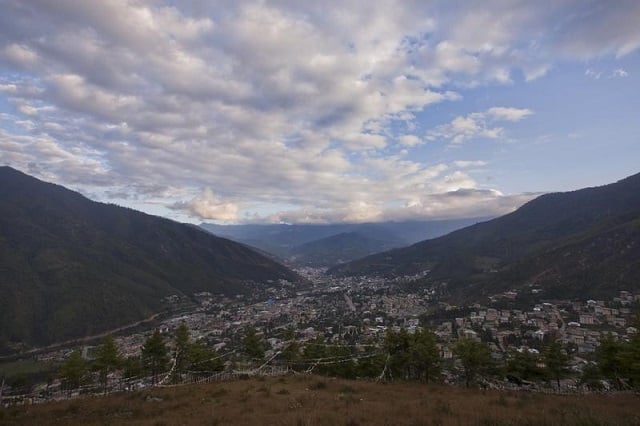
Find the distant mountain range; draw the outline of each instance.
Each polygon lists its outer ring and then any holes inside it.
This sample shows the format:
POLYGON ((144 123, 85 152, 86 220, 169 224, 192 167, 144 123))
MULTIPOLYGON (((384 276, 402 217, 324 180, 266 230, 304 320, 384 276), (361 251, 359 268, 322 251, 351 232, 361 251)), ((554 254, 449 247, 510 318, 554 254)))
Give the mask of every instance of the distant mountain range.
POLYGON ((60 186, 43 182, 8 167, 0 167, 0 353, 11 341, 37 345, 96 333, 143 319, 161 310, 163 297, 175 294, 191 297, 194 293, 204 291, 234 295, 249 291, 249 282, 265 283, 269 280, 301 281, 300 277, 285 267, 241 244, 214 236, 198 228, 116 206, 95 202, 60 186))
POLYGON ((246 244, 271 254, 298 266, 330 266, 349 261, 374 253, 397 247, 403 247, 428 238, 434 238, 450 232, 489 219, 487 218, 471 218, 467 219, 393 222, 350 224, 291 224, 239 225, 221 225, 202 223, 200 226, 213 234, 246 244))
POLYGON ((640 173, 612 184, 565 193, 553 193, 540 196, 510 214, 456 231, 442 237, 421 242, 405 248, 397 249, 374 255, 335 267, 328 272, 337 275, 378 275, 391 277, 414 274, 427 270, 431 270, 423 284, 429 285, 435 282, 446 282, 453 298, 472 299, 509 289, 535 285, 544 288, 547 297, 578 298, 608 296, 620 290, 640 290, 640 173))

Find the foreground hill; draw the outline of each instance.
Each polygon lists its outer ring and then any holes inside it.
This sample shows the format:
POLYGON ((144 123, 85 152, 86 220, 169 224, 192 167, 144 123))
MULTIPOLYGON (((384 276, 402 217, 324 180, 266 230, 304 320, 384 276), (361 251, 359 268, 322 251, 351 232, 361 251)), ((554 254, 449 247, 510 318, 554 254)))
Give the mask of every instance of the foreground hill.
POLYGON ((504 289, 530 284, 545 287, 551 297, 593 297, 611 293, 620 289, 640 289, 640 173, 613 184, 564 193, 546 194, 524 205, 513 213, 459 230, 440 238, 424 241, 409 247, 375 255, 332 269, 331 273, 342 275, 359 275, 374 274, 386 276, 410 275, 430 269, 429 281, 448 281, 451 290, 465 297, 490 294, 504 289))
POLYGON ((363 246, 362 238, 354 235, 364 236, 371 241, 365 244, 374 251, 348 249, 337 255, 332 257, 332 262, 322 261, 322 265, 335 264, 394 247, 406 246, 428 238, 434 238, 487 219, 488 218, 469 218, 467 219, 366 223, 342 224, 293 224, 243 225, 221 225, 204 223, 199 226, 216 235, 247 244, 284 259, 288 259, 294 263, 304 265, 310 263, 317 264, 316 260, 325 247, 332 244, 332 236, 349 246, 363 246), (351 241, 343 234, 348 234, 357 237, 351 241), (305 255, 300 254, 300 249, 305 250, 305 255))
POLYGON ((472 425, 516 426, 521 425, 569 426, 576 425, 637 425, 640 421, 636 396, 632 394, 596 394, 564 396, 533 393, 470 389, 420 383, 382 383, 341 380, 315 376, 288 376, 277 378, 262 378, 207 384, 155 389, 35 405, 18 406, 0 410, 0 424, 13 425, 103 425, 107 424, 164 425, 185 424, 196 425, 472 425))
POLYGON ((263 282, 281 279, 296 281, 299 277, 283 266, 238 243, 211 235, 197 228, 121 207, 94 202, 77 193, 56 185, 45 183, 8 167, 0 167, 0 351, 11 341, 37 345, 92 334, 139 320, 161 311, 163 297, 175 294, 188 296, 203 291, 233 295, 249 291, 247 281, 263 282))

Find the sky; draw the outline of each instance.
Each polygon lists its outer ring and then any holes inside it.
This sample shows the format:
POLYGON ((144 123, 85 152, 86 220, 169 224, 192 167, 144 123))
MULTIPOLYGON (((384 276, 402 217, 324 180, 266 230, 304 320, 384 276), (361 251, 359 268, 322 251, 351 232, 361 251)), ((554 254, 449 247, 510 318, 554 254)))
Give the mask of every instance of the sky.
POLYGON ((0 163, 78 191, 95 200, 122 205, 183 222, 250 223, 340 223, 480 217, 508 213, 543 192, 571 190, 610 183, 640 171, 640 0, 337 1, 83 0, 0 0, 0 163))

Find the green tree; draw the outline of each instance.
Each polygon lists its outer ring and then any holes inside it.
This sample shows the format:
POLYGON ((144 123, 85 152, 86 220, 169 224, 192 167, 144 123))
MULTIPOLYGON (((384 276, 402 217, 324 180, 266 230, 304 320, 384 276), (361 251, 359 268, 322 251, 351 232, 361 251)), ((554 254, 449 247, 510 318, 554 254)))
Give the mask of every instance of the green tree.
POLYGON ((144 366, 141 361, 141 357, 139 356, 126 357, 123 361, 124 378, 128 379, 139 378, 143 376, 145 372, 144 366))
POLYGON ((558 340, 553 340, 543 348, 543 356, 546 372, 549 378, 556 381, 558 387, 560 387, 560 380, 568 375, 568 367, 569 357, 564 350, 561 344, 558 340))
POLYGON ((351 351, 351 348, 345 345, 336 343, 337 344, 330 345, 326 347, 326 353, 328 358, 332 360, 325 367, 325 374, 332 376, 350 379, 355 379, 356 375, 356 366, 353 355, 351 351))
POLYGON ((596 352, 596 357, 599 370, 603 377, 612 382, 616 388, 620 389, 622 387, 622 383, 621 379, 624 374, 624 362, 623 357, 624 345, 621 343, 615 340, 611 334, 607 334, 601 338, 599 347, 596 352))
POLYGON ((199 342, 191 343, 187 350, 186 359, 189 369, 193 371, 202 372, 216 372, 224 370, 224 364, 221 357, 212 349, 203 345, 203 344, 199 342))
POLYGON ((304 345, 303 352, 303 357, 307 367, 307 370, 310 370, 318 374, 327 374, 327 366, 323 365, 320 360, 327 358, 328 354, 327 346, 323 339, 319 336, 312 341, 304 345))
POLYGON ((63 381, 63 386, 71 392, 71 390, 76 389, 86 380, 88 369, 86 361, 83 358, 79 350, 74 350, 60 368, 59 375, 63 381))
POLYGON ((636 333, 629 341, 622 346, 622 349, 619 357, 624 375, 629 380, 629 385, 635 389, 640 389, 640 333, 636 333))
POLYGON ((488 369, 491 364, 491 358, 489 348, 483 343, 467 338, 461 338, 452 347, 453 352, 457 357, 462 365, 465 384, 468 388, 474 382, 477 375, 488 369))
POLYGON ((282 351, 282 357, 286 360, 290 367, 295 369, 295 363, 299 360, 300 356, 300 346, 295 337, 295 328, 289 326, 285 332, 284 339, 285 345, 282 351))
POLYGON ((108 375, 120 367, 123 362, 114 338, 110 335, 104 337, 101 344, 98 348, 94 362, 94 369, 98 371, 100 382, 103 388, 103 391, 106 395, 108 379, 108 375))
POLYGON ((168 362, 168 353, 163 336, 162 336, 157 328, 152 335, 146 340, 142 348, 141 359, 144 367, 152 376, 152 384, 157 384, 157 377, 160 372, 164 371, 168 362))
POLYGON ((246 329, 245 334, 243 340, 243 348, 246 355, 251 358, 262 360, 264 356, 264 344, 261 338, 257 334, 255 327, 251 326, 246 329))
POLYGON ((597 364, 591 363, 584 367, 583 371, 579 379, 578 385, 582 387, 586 387, 591 390, 604 390, 604 387, 601 381, 603 377, 601 372, 597 364))
POLYGON ((410 352, 410 363, 412 371, 412 375, 419 380, 429 382, 436 378, 440 372, 440 354, 436 342, 436 337, 434 333, 429 330, 422 330, 418 329, 414 332, 410 352))
POLYGON ((539 355, 528 350, 523 350, 522 352, 516 351, 511 354, 506 366, 506 370, 507 374, 521 381, 535 381, 544 378, 544 371, 539 365, 540 359, 539 355))
POLYGON ((388 329, 385 338, 383 346, 386 352, 389 356, 388 367, 388 375, 391 377, 401 378, 407 380, 410 378, 411 364, 412 339, 407 330, 403 328, 396 334, 392 329, 388 329))
POLYGON ((177 381, 179 377, 184 370, 190 343, 190 333, 188 327, 185 322, 181 322, 176 331, 174 339, 175 351, 175 363, 174 374, 171 380, 177 381))

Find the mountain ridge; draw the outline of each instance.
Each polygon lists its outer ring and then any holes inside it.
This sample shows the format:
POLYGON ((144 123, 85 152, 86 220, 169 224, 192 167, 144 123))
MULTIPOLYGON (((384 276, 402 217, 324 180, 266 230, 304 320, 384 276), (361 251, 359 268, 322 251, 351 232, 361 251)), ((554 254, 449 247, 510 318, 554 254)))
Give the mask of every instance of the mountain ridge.
POLYGON ((1 167, 0 172, 0 335, 0 349, 9 343, 43 344, 93 333, 148 317, 162 309, 162 298, 172 294, 189 296, 198 291, 207 291, 231 295, 250 291, 249 283, 283 279, 297 282, 301 278, 285 267, 246 247, 230 240, 214 236, 198 228, 110 204, 98 203, 58 185, 46 183, 8 167, 1 167))
MULTIPOLYGON (((545 274, 573 291, 563 291, 558 287, 554 293, 565 296, 574 296, 586 289, 576 284, 580 277, 568 273, 569 265, 561 266, 557 256, 570 256, 562 249, 573 241, 574 251, 579 249, 589 254, 583 261, 590 265, 597 265, 599 246, 604 253, 612 243, 606 236, 620 226, 626 240, 635 248, 636 228, 635 224, 640 212, 640 173, 611 184, 568 192, 546 194, 530 201, 515 211, 495 219, 455 231, 445 236, 420 242, 408 247, 378 254, 330 269, 330 273, 338 275, 361 275, 372 274, 386 276, 410 275, 427 270, 431 270, 425 283, 439 281, 450 282, 459 297, 482 294, 511 286, 540 283, 552 287, 548 279, 541 280, 541 269, 547 264, 556 263, 554 274, 545 274), (595 244, 596 239, 602 243, 588 252, 582 245, 595 244)), ((637 287, 640 283, 640 269, 634 266, 631 272, 633 279, 620 284, 637 287), (632 282, 637 276, 638 284, 632 282)), ((585 266, 585 270, 598 272, 589 282, 611 276, 613 272, 585 266)), ((593 292, 584 294, 602 294, 603 286, 593 286, 593 292)))

